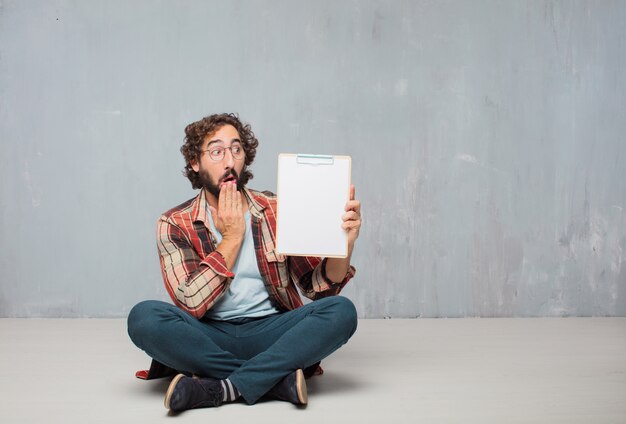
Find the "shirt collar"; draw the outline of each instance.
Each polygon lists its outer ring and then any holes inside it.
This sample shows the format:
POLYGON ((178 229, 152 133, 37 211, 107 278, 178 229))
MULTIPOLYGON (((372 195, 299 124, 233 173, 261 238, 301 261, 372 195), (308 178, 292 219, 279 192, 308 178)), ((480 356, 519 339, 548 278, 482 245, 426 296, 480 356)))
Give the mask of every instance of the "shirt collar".
POLYGON ((208 219, 207 215, 208 211, 208 204, 206 199, 205 190, 201 188, 200 192, 196 198, 192 212, 192 216, 193 222, 200 221, 208 225, 208 219))
POLYGON ((262 200, 259 198, 258 200, 250 190, 244 187, 244 194, 248 200, 249 208, 250 213, 257 218, 263 218, 263 211, 267 205, 261 203, 259 200, 262 200))

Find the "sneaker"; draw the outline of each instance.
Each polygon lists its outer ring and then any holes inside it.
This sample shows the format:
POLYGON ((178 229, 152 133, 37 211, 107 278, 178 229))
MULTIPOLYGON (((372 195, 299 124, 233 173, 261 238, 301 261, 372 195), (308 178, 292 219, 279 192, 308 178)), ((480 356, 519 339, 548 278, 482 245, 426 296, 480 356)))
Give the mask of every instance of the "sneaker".
POLYGON ((266 394, 271 398, 290 402, 296 405, 306 405, 308 401, 307 389, 303 371, 298 369, 285 377, 266 394))
POLYGON ((188 377, 183 374, 178 374, 171 382, 167 391, 164 403, 166 408, 175 411, 182 411, 193 408, 212 407, 220 406, 223 402, 223 391, 222 386, 219 380, 208 378, 196 378, 188 377))

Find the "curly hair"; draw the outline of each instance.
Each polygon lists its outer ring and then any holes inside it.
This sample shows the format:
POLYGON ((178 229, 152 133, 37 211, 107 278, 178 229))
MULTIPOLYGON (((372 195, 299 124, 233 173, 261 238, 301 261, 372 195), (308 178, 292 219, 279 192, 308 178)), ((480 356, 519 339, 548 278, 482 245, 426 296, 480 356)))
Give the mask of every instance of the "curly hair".
POLYGON ((190 181, 194 189, 201 189, 202 185, 199 173, 194 171, 191 164, 199 162, 202 152, 201 150, 205 137, 211 135, 220 129, 223 125, 231 125, 238 131, 245 154, 245 162, 244 167, 239 178, 243 186, 254 176, 248 169, 248 166, 252 163, 256 155, 256 149, 258 145, 258 141, 253 133, 249 124, 242 123, 237 115, 232 113, 223 113, 210 115, 188 125, 185 129, 185 134, 184 143, 180 150, 185 159, 186 163, 183 173, 190 181))

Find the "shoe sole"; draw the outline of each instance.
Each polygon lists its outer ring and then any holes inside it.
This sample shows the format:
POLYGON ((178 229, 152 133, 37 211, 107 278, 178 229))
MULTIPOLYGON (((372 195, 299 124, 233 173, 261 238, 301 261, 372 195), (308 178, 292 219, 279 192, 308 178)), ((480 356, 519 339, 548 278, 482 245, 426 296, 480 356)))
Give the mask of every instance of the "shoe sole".
POLYGON ((164 404, 166 409, 171 409, 170 406, 170 400, 173 392, 177 384, 180 380, 182 378, 186 375, 183 374, 177 374, 171 382, 166 393, 165 399, 164 400, 164 404))
POLYGON ((305 378, 302 370, 298 369, 296 372, 296 387, 298 399, 301 405, 306 405, 308 402, 308 396, 305 378))

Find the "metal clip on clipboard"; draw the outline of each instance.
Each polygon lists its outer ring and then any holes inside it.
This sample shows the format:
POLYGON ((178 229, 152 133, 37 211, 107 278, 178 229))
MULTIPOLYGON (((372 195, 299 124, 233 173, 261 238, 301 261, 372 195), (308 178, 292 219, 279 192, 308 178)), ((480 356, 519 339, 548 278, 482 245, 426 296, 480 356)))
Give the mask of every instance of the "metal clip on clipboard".
POLYGON ((296 161, 298 164, 321 165, 334 165, 334 157, 331 155, 325 155, 303 154, 296 154, 296 161))

